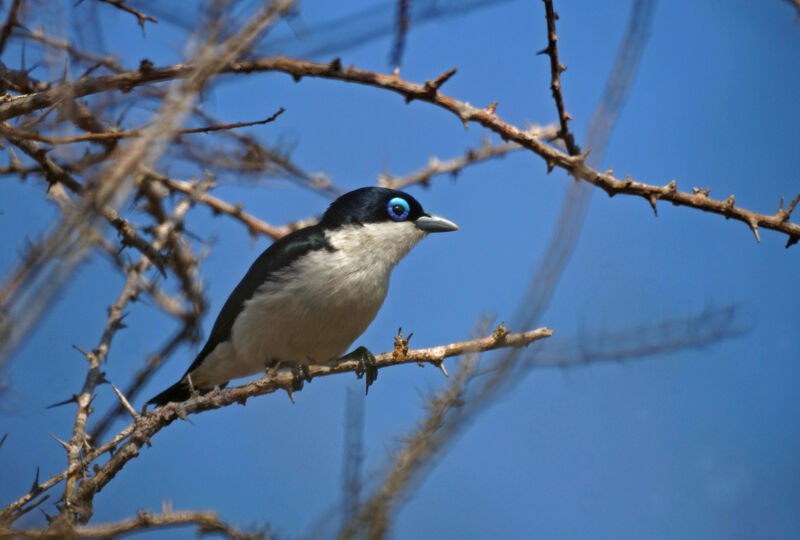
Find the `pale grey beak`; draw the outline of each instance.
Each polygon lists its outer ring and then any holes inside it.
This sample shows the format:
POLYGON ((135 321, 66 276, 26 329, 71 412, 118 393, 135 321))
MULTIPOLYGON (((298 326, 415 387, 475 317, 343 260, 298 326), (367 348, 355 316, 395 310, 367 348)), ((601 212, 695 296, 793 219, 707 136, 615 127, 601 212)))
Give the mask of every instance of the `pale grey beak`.
POLYGON ((419 229, 429 233, 436 232, 445 232, 459 230, 458 225, 446 218, 433 214, 425 213, 415 221, 416 227, 419 229))

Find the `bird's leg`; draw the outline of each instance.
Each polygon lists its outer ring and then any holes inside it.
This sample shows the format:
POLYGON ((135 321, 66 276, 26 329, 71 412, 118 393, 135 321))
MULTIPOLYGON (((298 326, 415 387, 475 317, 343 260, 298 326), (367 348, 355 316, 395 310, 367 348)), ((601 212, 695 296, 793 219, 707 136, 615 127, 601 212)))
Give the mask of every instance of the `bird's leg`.
POLYGON ((195 387, 192 381, 191 374, 187 374, 186 376, 190 391, 190 396, 191 398, 195 398, 199 397, 199 393, 195 387))
POLYGON ((361 346, 342 357, 341 360, 358 360, 358 366, 355 372, 358 379, 362 378, 366 373, 366 394, 368 394, 368 390, 372 383, 377 379, 378 373, 377 363, 375 357, 367 348, 361 346))
POLYGON ((297 361, 285 361, 273 360, 265 366, 266 368, 266 373, 272 375, 282 368, 288 367, 290 369, 293 376, 292 391, 301 391, 305 382, 311 382, 312 378, 307 364, 297 361))

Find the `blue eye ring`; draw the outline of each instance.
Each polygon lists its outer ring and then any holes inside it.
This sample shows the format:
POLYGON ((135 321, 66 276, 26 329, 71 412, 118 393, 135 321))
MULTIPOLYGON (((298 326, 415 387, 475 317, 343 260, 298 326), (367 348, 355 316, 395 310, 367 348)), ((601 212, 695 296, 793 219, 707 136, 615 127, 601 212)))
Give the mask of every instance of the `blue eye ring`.
POLYGON ((410 210, 409 203, 401 197, 394 197, 388 202, 387 209, 388 213, 391 218, 396 221, 403 221, 408 217, 410 210))

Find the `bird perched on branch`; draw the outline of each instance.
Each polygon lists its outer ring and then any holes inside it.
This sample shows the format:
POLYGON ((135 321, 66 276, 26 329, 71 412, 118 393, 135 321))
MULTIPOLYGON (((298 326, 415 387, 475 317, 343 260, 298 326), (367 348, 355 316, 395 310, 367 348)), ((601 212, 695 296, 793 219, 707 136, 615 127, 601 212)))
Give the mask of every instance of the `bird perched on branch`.
MULTIPOLYGON (((293 232, 275 242, 258 257, 222 307, 206 343, 182 378, 148 402, 159 405, 188 399, 195 392, 204 393, 226 385, 230 380, 263 372, 272 367, 292 367, 298 384, 309 379, 307 365, 324 363, 340 358, 373 320, 386 297, 391 270, 428 233, 458 230, 458 226, 446 218, 424 212, 418 200, 400 191, 375 187, 365 187, 344 194, 332 203, 317 224, 293 232)), ((367 390, 377 376, 374 356, 363 346, 343 357, 360 361, 360 376, 366 373, 367 390)))

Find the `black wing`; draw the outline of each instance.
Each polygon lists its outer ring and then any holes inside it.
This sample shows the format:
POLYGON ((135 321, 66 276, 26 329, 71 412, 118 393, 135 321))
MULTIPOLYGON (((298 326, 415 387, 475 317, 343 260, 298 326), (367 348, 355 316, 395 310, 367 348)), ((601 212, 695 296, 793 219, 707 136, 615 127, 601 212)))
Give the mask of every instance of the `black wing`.
MULTIPOLYGON (((216 319, 208 339, 204 346, 188 369, 187 374, 199 366, 210 353, 221 343, 229 340, 235 319, 243 309, 244 303, 252 297, 257 289, 277 271, 287 266, 300 257, 313 250, 325 249, 333 251, 333 246, 326 240, 323 230, 316 225, 292 232, 274 243, 259 256, 225 302, 216 319)), ((181 401, 189 397, 189 389, 182 383, 183 379, 148 402, 150 403, 163 404, 169 401, 181 401)))

